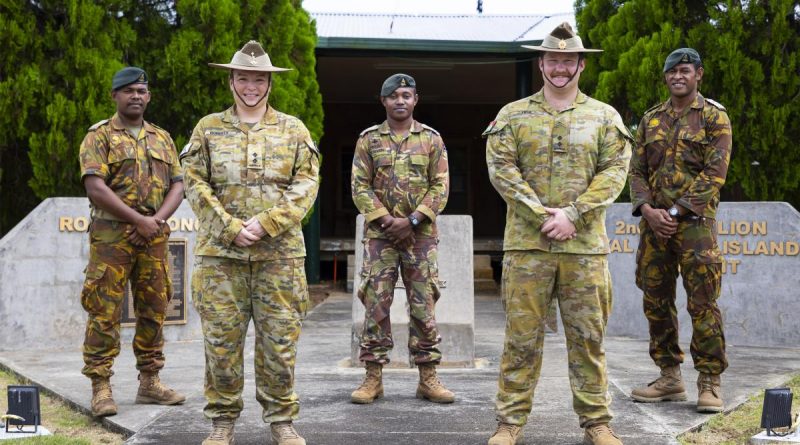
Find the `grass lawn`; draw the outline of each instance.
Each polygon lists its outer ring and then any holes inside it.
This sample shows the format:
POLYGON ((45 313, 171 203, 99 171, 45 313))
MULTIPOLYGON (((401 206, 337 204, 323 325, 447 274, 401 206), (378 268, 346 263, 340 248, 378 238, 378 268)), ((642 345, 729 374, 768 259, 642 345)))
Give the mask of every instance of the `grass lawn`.
MULTIPOLYGON (((686 445, 738 445, 747 444, 751 437, 761 432, 760 423, 764 396, 763 391, 759 394, 752 397, 741 406, 732 412, 713 416, 699 431, 682 434, 678 438, 681 444, 686 445)), ((783 386, 791 388, 794 395, 800 394, 800 374, 797 374, 783 386)), ((792 418, 794 419, 800 409, 796 399, 792 409, 792 418)), ((723 384, 723 397, 724 395, 724 382, 723 384)))
MULTIPOLYGON (((5 445, 118 445, 124 443, 124 437, 108 431, 91 417, 77 412, 59 400, 40 393, 40 406, 43 426, 53 433, 53 436, 39 436, 22 439, 3 440, 0 444, 5 445)), ((27 383, 0 369, 0 413, 7 413, 7 385, 23 385, 27 383)))

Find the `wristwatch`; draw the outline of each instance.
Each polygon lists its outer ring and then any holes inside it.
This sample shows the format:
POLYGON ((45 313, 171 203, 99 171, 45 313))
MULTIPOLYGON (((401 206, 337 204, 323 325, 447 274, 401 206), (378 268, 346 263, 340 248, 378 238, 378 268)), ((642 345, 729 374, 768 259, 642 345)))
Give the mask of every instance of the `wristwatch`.
POLYGON ((409 220, 412 227, 416 228, 419 224, 420 223, 418 219, 412 214, 411 213, 408 217, 409 220))
POLYGON ((668 209, 668 214, 670 217, 677 218, 680 214, 678 209, 674 206, 673 206, 668 209))

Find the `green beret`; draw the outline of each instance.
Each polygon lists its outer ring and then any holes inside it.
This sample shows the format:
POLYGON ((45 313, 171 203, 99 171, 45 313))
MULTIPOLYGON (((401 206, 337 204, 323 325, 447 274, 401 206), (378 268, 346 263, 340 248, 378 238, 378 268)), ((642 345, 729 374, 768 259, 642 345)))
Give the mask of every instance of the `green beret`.
POLYGON ((391 95, 395 90, 401 87, 407 87, 416 88, 416 83, 413 77, 406 74, 398 73, 391 76, 385 80, 381 88, 380 95, 383 97, 391 95))
POLYGON ((665 61, 663 72, 665 73, 678 64, 685 63, 691 63, 697 68, 703 65, 699 53, 695 50, 691 48, 680 48, 669 54, 665 61))
POLYGON ((132 67, 126 67, 115 73, 112 79, 112 90, 115 91, 121 88, 134 83, 141 83, 148 84, 148 76, 144 70, 140 68, 130 66, 132 67))

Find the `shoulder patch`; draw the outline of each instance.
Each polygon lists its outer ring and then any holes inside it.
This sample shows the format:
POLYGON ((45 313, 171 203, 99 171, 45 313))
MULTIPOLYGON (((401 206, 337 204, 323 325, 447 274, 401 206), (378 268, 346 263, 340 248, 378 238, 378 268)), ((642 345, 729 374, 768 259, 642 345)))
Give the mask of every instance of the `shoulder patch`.
POLYGON ((722 105, 719 103, 709 98, 704 98, 706 102, 707 102, 713 106, 723 111, 726 111, 726 108, 722 105))
POLYGON ((98 129, 101 126, 109 122, 109 119, 104 119, 100 121, 89 127, 89 131, 94 131, 98 129))
POLYGON ((489 124, 485 130, 483 131, 482 136, 486 137, 487 136, 498 132, 504 128, 508 123, 504 121, 492 120, 489 124))
POLYGON ((432 132, 438 136, 441 134, 436 130, 429 126, 425 124, 421 124, 421 125, 423 128, 428 130, 432 132))
POLYGON ((374 125, 372 126, 367 128, 360 133, 359 136, 360 137, 364 136, 367 133, 371 131, 377 130, 380 126, 381 125, 374 125))

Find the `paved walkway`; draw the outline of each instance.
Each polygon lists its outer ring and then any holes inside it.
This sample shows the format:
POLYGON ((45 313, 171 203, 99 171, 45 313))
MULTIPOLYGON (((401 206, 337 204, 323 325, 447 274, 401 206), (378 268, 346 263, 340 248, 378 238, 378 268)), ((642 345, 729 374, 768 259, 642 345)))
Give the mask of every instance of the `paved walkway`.
MULTIPOLYGON (((442 369, 441 378, 458 395, 454 405, 439 405, 414 399, 417 370, 387 369, 384 377, 385 397, 370 406, 349 404, 349 394, 359 383, 364 370, 343 367, 350 350, 350 297, 346 294, 335 294, 309 314, 302 333, 297 362, 297 390, 301 399, 301 418, 295 424, 311 445, 380 444, 427 444, 456 445, 485 444, 495 427, 493 408, 499 357, 502 351, 504 318, 498 297, 476 296, 475 348, 481 367, 474 369, 442 369)), ((199 444, 210 430, 210 422, 203 417, 203 354, 201 342, 173 342, 166 346, 167 365, 162 374, 163 381, 189 396, 186 404, 176 407, 133 405, 137 385, 132 352, 126 346, 114 367, 116 373, 112 382, 120 413, 105 420, 108 426, 131 435, 128 444, 199 444)), ((690 401, 665 404, 639 404, 627 397, 633 387, 652 380, 658 372, 648 357, 646 341, 609 337, 606 342, 614 415, 613 427, 627 445, 676 444, 675 436, 710 418, 694 412, 694 384, 689 385, 690 401)), ((570 445, 581 443, 582 433, 572 409, 568 383, 564 337, 555 333, 545 339, 544 363, 531 417, 525 429, 525 444, 570 445)), ((800 349, 768 349, 730 346, 729 351, 731 366, 722 379, 727 408, 732 408, 764 389, 780 384, 800 368, 800 349)), ((79 373, 83 363, 78 348, 72 350, 0 352, 0 363, 88 412, 91 388, 88 380, 79 373)), ((255 400, 252 361, 252 341, 247 342, 245 408, 236 426, 236 445, 265 444, 268 430, 261 420, 261 408, 255 400)), ((684 378, 691 384, 697 377, 688 360, 683 366, 684 378)))

